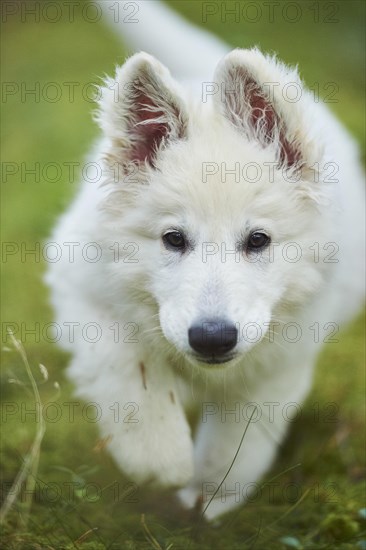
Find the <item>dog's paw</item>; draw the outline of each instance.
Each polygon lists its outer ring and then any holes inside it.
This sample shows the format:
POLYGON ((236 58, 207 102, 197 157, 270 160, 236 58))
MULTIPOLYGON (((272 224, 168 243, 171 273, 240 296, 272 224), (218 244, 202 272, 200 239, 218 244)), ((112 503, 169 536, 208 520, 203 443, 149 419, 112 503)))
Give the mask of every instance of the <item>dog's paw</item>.
POLYGON ((192 487, 185 487, 177 491, 177 495, 180 502, 185 509, 194 509, 197 502, 202 500, 202 494, 196 489, 192 487))
POLYGON ((148 433, 142 433, 138 430, 133 434, 133 429, 125 433, 118 439, 114 437, 110 444, 110 450, 121 469, 132 479, 137 483, 142 484, 148 483, 164 488, 176 488, 185 486, 193 476, 193 444, 188 431, 182 432, 177 430, 172 434, 159 434, 157 429, 153 429, 148 433))
POLYGON ((204 490, 203 492, 204 483, 201 488, 190 486, 180 489, 177 493, 178 498, 183 507, 190 510, 194 513, 201 515, 203 514, 203 518, 211 522, 239 505, 237 500, 231 496, 227 496, 224 500, 218 495, 210 501, 211 496, 204 498, 204 490))

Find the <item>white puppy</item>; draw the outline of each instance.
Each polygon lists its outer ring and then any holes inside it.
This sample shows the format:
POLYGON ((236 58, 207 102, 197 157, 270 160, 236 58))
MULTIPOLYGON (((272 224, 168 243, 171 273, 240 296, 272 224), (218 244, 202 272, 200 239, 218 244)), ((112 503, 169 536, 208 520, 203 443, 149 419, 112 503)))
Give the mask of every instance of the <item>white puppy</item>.
MULTIPOLYGON (((104 135, 88 159, 99 167, 103 177, 96 183, 84 181, 77 197, 56 228, 52 240, 63 248, 62 258, 51 264, 47 276, 59 326, 74 328, 62 344, 74 354, 68 372, 80 396, 97 404, 103 436, 110 436, 109 450, 122 470, 138 483, 153 481, 161 486, 181 488, 179 497, 187 507, 212 496, 231 465, 246 427, 245 437, 224 485, 205 513, 210 519, 243 502, 252 488, 270 466, 291 419, 311 387, 313 366, 321 344, 357 312, 363 297, 363 177, 355 143, 333 116, 304 89, 296 71, 255 49, 226 52, 227 47, 206 34, 192 28, 152 1, 140 5, 139 23, 125 30, 155 54, 154 45, 144 44, 146 25, 158 30, 160 16, 176 39, 166 50, 166 60, 177 59, 176 71, 190 85, 181 87, 158 60, 145 52, 132 55, 101 90, 97 119, 104 135), (192 407, 198 411, 199 421, 194 441, 186 414, 192 407), (194 80, 198 70, 210 70, 214 57, 218 64, 213 75, 194 80), (181 42, 189 30, 196 50, 181 42)), ((165 57, 160 42, 156 51, 165 57)))

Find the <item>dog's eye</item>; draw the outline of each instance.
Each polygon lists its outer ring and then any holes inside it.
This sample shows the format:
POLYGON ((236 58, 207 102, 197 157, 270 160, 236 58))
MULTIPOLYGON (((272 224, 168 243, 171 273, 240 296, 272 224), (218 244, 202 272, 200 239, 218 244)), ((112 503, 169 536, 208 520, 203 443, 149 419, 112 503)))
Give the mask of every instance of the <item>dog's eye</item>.
POLYGON ((250 250, 256 250, 261 249, 267 246, 270 242, 270 237, 264 233, 260 232, 253 232, 250 236, 248 240, 247 247, 250 250))
POLYGON ((186 247, 186 242, 184 236, 181 232, 177 231, 171 231, 163 235, 163 240, 165 247, 169 249, 173 249, 183 251, 186 247))

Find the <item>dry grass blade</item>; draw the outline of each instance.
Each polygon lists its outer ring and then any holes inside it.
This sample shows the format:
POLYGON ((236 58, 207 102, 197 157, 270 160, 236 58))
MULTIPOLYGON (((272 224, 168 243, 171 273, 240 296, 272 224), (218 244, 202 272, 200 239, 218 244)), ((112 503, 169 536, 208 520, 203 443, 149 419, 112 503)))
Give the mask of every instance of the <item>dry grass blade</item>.
POLYGON ((208 503, 204 509, 202 513, 202 517, 203 517, 208 508, 222 486, 230 472, 240 451, 243 442, 248 429, 254 414, 257 410, 257 407, 254 407, 252 413, 246 426, 240 441, 239 445, 235 454, 228 470, 214 493, 208 503))
POLYGON ((152 534, 148 527, 147 526, 145 519, 145 514, 141 514, 141 523, 144 529, 146 538, 156 550, 163 550, 160 544, 159 543, 152 534))
MULTIPOLYGON (((38 468, 41 444, 46 430, 45 423, 42 414, 40 414, 36 434, 30 450, 25 458, 24 462, 18 473, 12 486, 0 510, 0 525, 4 522, 7 515, 15 503, 18 497, 22 487, 25 483, 26 494, 34 494, 36 479, 38 468)), ((27 356, 21 342, 17 340, 11 332, 9 334, 13 345, 20 355, 24 365, 31 384, 35 401, 36 407, 41 411, 42 404, 38 388, 30 367, 27 356)), ((27 526, 32 500, 26 502, 22 518, 23 527, 27 526)))
POLYGON ((88 537, 96 531, 98 530, 98 527, 93 527, 95 528, 91 528, 84 533, 76 540, 74 542, 76 545, 79 544, 83 543, 88 537))

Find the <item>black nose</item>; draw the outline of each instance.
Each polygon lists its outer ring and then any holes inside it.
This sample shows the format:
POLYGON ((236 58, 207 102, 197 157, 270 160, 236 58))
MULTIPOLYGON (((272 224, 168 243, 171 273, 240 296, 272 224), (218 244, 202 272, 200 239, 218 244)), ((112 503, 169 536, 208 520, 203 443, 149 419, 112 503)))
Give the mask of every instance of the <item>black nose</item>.
POLYGON ((200 354, 212 357, 225 355, 233 349, 237 344, 238 332, 234 324, 224 320, 209 320, 194 324, 188 331, 189 343, 194 350, 200 354))

